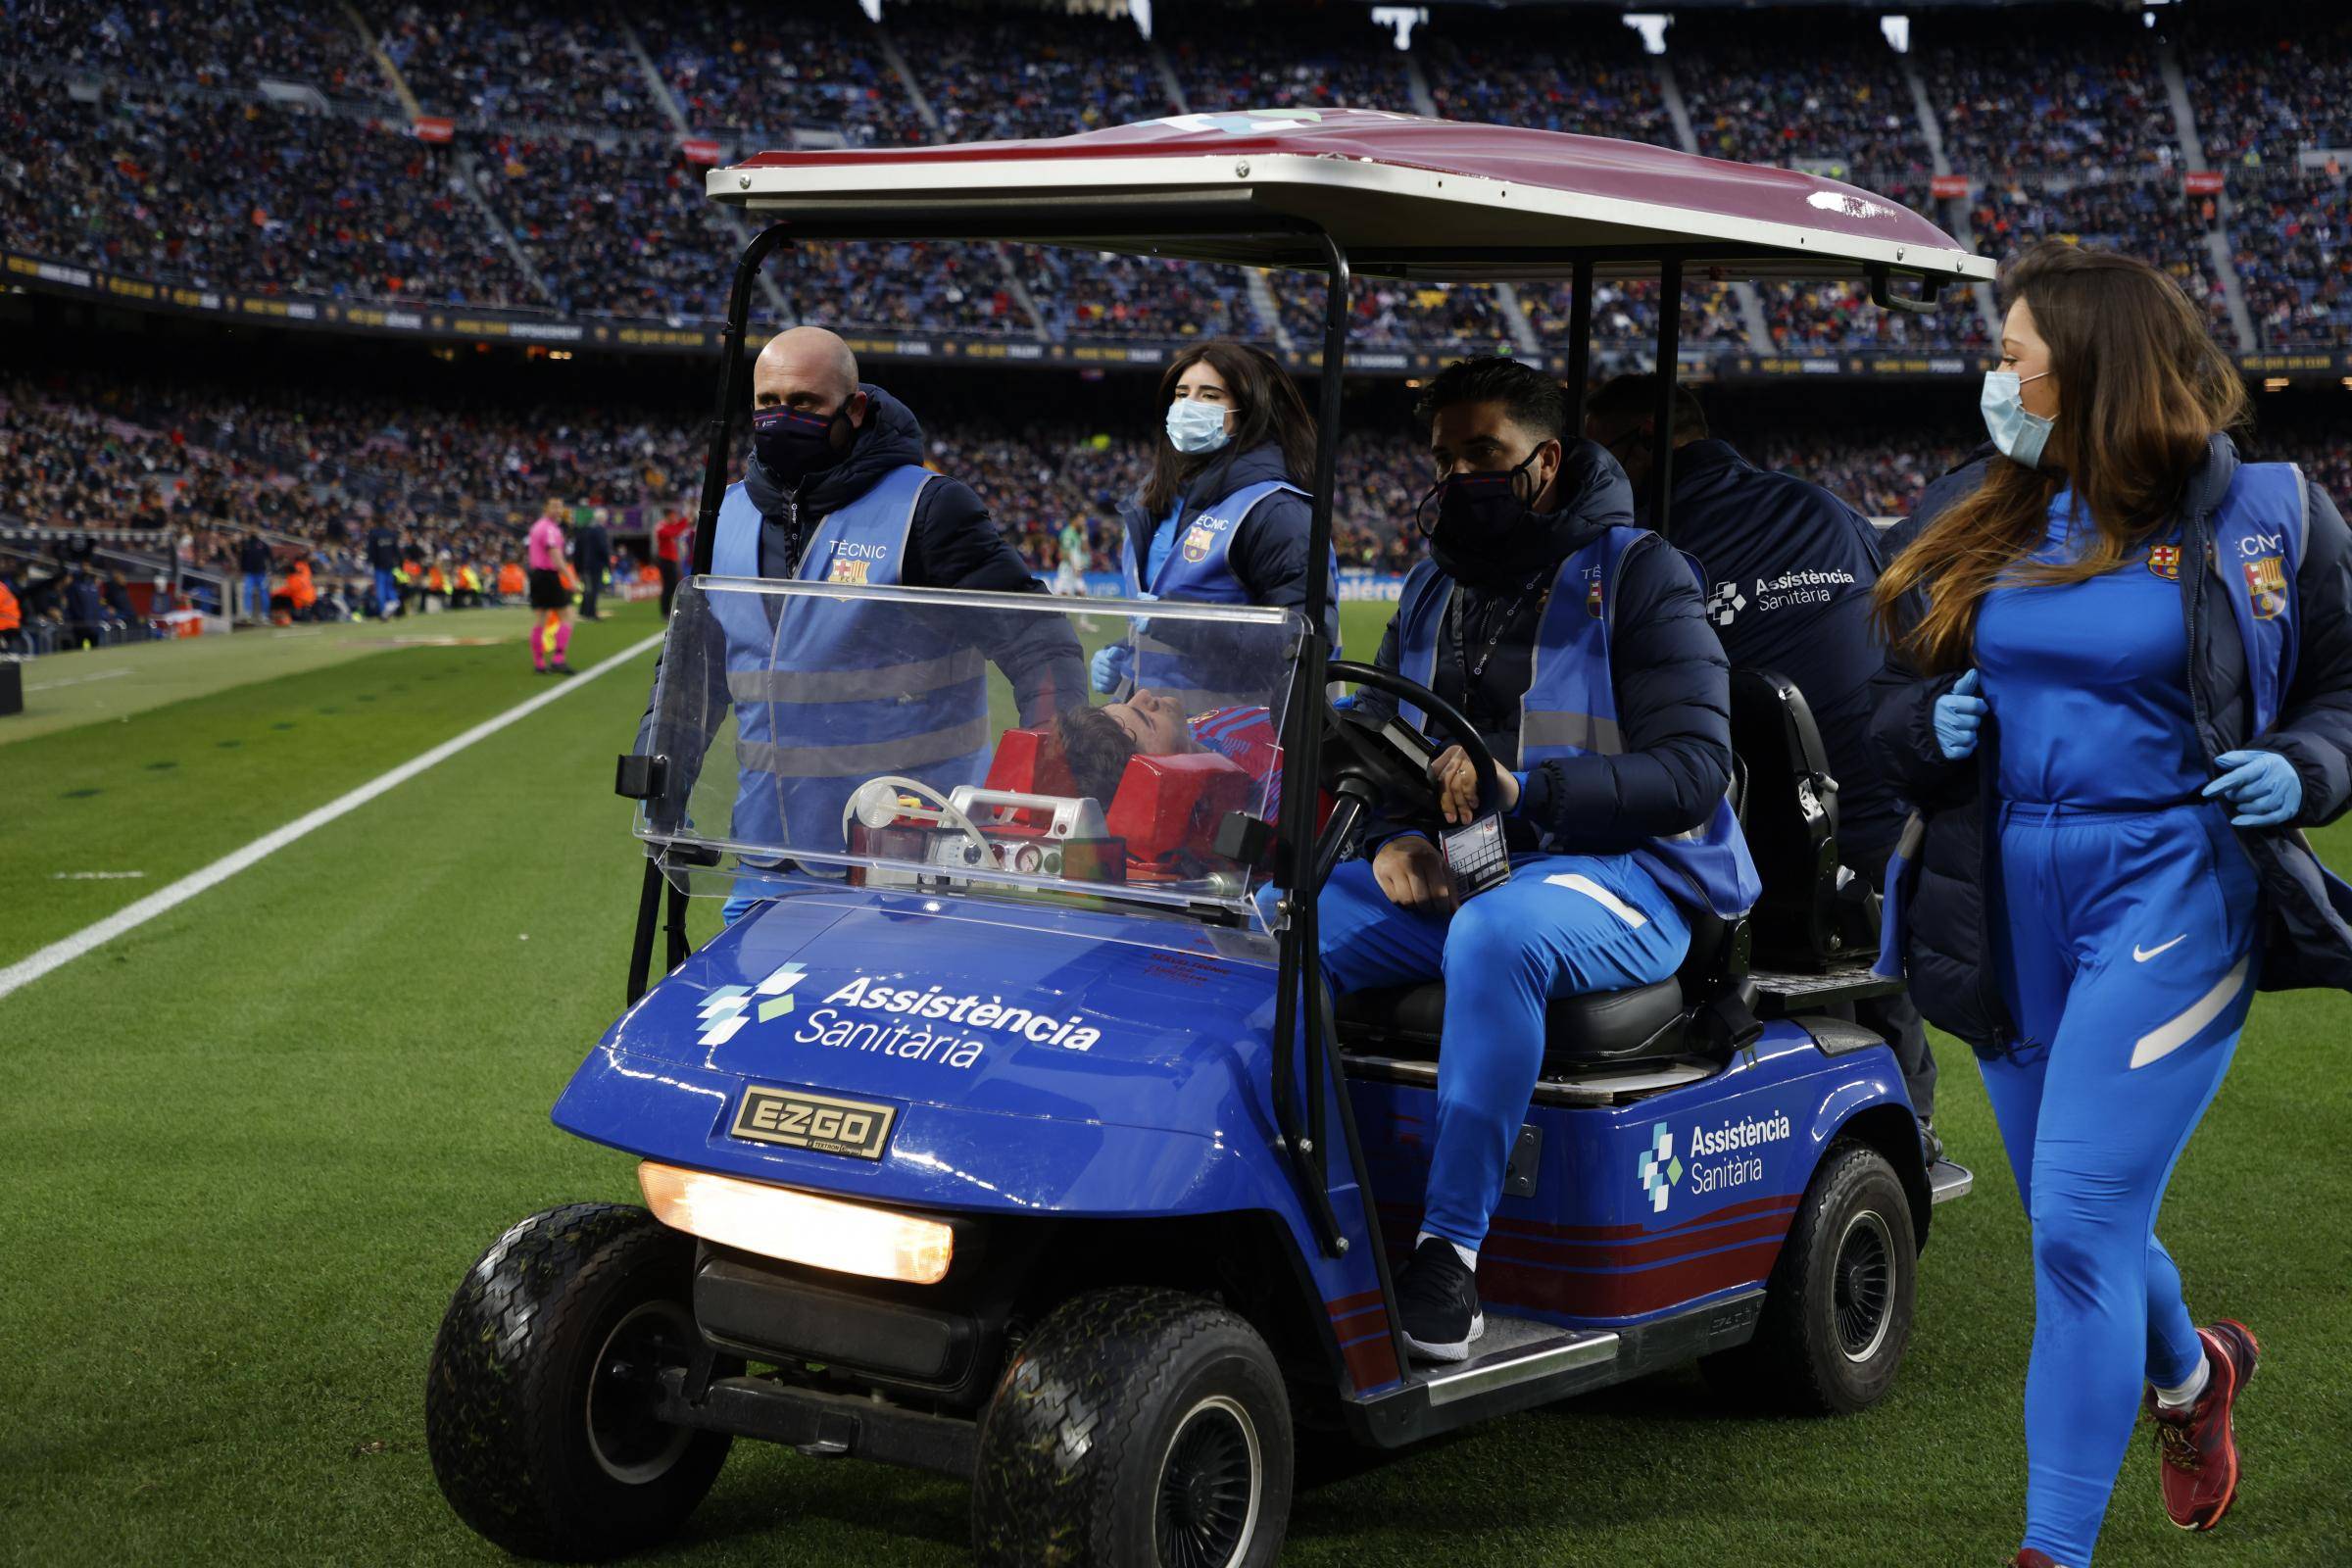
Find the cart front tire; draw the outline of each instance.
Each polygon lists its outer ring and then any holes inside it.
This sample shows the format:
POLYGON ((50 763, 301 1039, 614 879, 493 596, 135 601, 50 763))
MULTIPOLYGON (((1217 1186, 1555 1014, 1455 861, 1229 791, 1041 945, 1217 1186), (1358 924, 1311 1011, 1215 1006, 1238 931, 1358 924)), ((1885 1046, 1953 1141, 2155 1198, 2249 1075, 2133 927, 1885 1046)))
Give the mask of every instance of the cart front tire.
POLYGON ((425 1399, 426 1436, 436 1480, 455 1512, 486 1540, 517 1555, 560 1561, 601 1560, 642 1549, 670 1537, 710 1488, 730 1446, 729 1436, 662 1423, 653 1416, 657 1372, 685 1364, 701 1344, 688 1301, 695 1244, 638 1207, 576 1203, 534 1215, 504 1233, 467 1273, 448 1307, 433 1348, 425 1399))
POLYGON ((1754 1338, 1745 1346, 1703 1358, 1702 1371, 1716 1388, 1734 1397, 1797 1414, 1855 1413, 1879 1402, 1890 1391, 1908 1343, 1914 1315, 1918 1248, 1909 1203, 1899 1176, 1882 1153, 1857 1142, 1833 1143, 1812 1179, 1776 1262, 1754 1338))
POLYGON ((1260 1568, 1275 1561, 1286 1530, 1293 1487, 1293 1430, 1283 1380, 1262 1339, 1244 1319, 1207 1301, 1165 1290, 1114 1289, 1078 1297, 1046 1318, 1008 1366, 983 1418, 973 1504, 975 1555, 987 1565, 1154 1565, 1158 1568, 1260 1568))

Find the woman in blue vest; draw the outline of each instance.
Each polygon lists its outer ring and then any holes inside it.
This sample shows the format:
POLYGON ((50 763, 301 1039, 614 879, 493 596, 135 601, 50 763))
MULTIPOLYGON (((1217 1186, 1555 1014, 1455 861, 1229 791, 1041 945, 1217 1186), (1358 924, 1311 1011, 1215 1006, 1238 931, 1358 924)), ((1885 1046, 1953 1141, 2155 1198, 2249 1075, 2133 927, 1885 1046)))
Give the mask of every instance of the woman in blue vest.
MULTIPOLYGON (((1155 445, 1152 474, 1139 494, 1121 506, 1121 568, 1127 597, 1299 608, 1307 601, 1310 505, 1305 483, 1312 476, 1317 429, 1298 388, 1273 356, 1252 346, 1214 340, 1192 348, 1171 364, 1159 382, 1165 436, 1155 445)), ((1212 630, 1198 623, 1145 622, 1132 641, 1113 644, 1095 655, 1091 679, 1101 693, 1149 688, 1172 696, 1187 713, 1265 700, 1263 669, 1224 667, 1212 630)), ((1326 633, 1337 644, 1336 560, 1328 557, 1319 566, 1331 576, 1326 633)))
POLYGON ((1891 775, 1926 814, 1902 854, 1911 862, 1939 818, 1973 835, 1978 864, 1930 856, 1931 876, 1890 868, 1890 906, 1922 1011, 1969 1031, 2032 1225, 2036 1316, 2025 1395, 2029 1480, 2020 1568, 2086 1568, 2145 1387, 2167 1514, 2182 1529, 2211 1530, 2230 1508, 2240 1477, 2231 1407, 2256 1366, 2256 1337, 2232 1319, 2198 1329, 2153 1225, 2171 1171, 2228 1069, 2256 990, 2352 983, 2351 903, 2296 830, 2334 818, 2352 799, 2352 541, 2331 503, 2287 464, 2241 465, 2227 434, 2248 412, 2243 386, 2196 309, 2161 271, 2121 257, 2045 244, 2015 265, 1998 369, 1987 375, 1982 406, 1996 449, 1975 488, 1929 523, 1882 577, 1877 601, 1905 682, 1881 702, 1873 739, 1891 775), (1979 895, 1974 925, 1939 907, 1979 895))

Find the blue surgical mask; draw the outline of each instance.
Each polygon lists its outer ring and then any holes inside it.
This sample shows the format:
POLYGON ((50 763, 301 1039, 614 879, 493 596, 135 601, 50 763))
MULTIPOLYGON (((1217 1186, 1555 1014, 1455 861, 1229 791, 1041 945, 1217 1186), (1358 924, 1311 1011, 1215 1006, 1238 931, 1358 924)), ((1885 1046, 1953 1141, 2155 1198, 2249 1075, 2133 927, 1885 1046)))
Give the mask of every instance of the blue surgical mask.
POLYGON ((1224 446, 1231 439, 1225 425, 1226 406, 1189 398, 1177 398, 1169 404, 1166 416, 1166 432, 1171 445, 1180 453, 1195 455, 1212 452, 1224 446))
POLYGON ((1980 406, 1990 440, 2004 455, 2022 466, 2037 468, 2054 422, 2051 418, 2032 414, 2022 406, 2022 388, 2028 381, 2039 379, 2049 371, 2023 378, 2013 371, 1992 370, 1985 373, 1980 406))

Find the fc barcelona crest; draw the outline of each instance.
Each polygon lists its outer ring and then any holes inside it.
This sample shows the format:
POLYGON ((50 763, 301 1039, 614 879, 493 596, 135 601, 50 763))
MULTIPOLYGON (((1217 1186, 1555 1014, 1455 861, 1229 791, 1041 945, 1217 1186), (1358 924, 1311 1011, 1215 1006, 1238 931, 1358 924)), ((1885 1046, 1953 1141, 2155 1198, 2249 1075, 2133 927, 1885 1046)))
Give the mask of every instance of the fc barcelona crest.
POLYGON ((2287 588, 2282 556, 2272 555, 2257 558, 2243 563, 2243 570, 2254 616, 2259 619, 2278 618, 2286 609, 2287 588))
POLYGON ((1205 525, 1197 523, 1189 528, 1182 543, 1182 554, 1187 561, 1198 564, 1206 559, 1213 545, 1215 532, 1205 525))
POLYGON ((1600 618, 1604 612, 1601 577, 1595 572, 1590 583, 1585 605, 1588 613, 1594 618, 1600 618))
POLYGON ((871 563, 863 559, 851 560, 837 558, 831 564, 826 581, 831 583, 864 585, 868 583, 871 563))
POLYGON ((2178 581, 2180 576, 2180 546, 2160 543, 2151 549, 2147 561, 2148 569, 2156 576, 2172 581, 2178 581))

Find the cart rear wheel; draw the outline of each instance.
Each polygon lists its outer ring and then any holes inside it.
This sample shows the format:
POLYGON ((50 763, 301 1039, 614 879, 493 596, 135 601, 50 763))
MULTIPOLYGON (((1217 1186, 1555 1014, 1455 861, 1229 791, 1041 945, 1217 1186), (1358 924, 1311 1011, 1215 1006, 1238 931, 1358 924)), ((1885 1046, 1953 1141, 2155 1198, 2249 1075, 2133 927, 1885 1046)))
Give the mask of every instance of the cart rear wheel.
POLYGON ((1838 1142, 1825 1154, 1783 1245, 1754 1339, 1741 1348, 1703 1358, 1702 1369, 1713 1385, 1730 1395, 1800 1413, 1847 1413, 1873 1406, 1889 1392, 1906 1348, 1914 1312, 1918 1249, 1907 1196, 1893 1167, 1876 1151, 1855 1142, 1838 1142))
POLYGON ((974 1548, 985 1564, 1154 1565, 1158 1568, 1258 1568, 1275 1560, 1287 1526, 1293 1476, 1292 1426, 1283 1381, 1262 1340, 1245 1320, 1205 1301, 1165 1290, 1118 1289, 1079 1297, 1047 1318, 1009 1365, 983 1419, 974 1498, 974 1548))
POLYGON ((436 1479, 455 1511, 484 1538, 517 1555, 571 1561, 609 1558, 649 1546, 672 1535, 711 1486, 731 1444, 728 1436, 671 1425, 657 1417, 659 1373, 686 1363, 701 1343, 687 1300, 695 1244, 637 1207, 578 1203, 538 1214, 508 1230, 470 1270, 451 1301, 434 1348, 426 1391, 426 1435, 436 1479))

